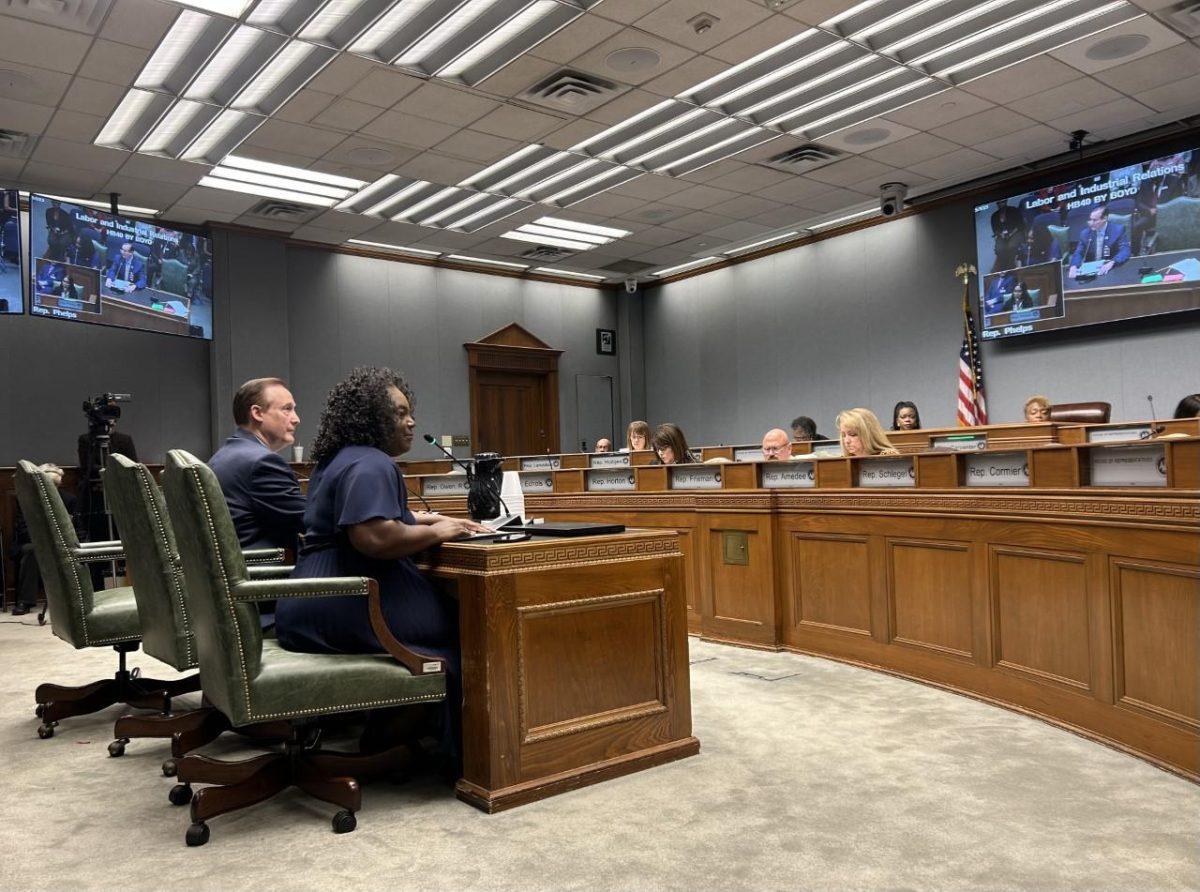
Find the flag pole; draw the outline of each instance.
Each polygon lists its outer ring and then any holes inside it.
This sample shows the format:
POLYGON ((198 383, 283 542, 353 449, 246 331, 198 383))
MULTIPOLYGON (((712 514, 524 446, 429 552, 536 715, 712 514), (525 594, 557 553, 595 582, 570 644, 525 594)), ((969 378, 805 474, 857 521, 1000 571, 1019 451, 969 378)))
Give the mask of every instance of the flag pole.
POLYGON ((976 267, 968 262, 959 263, 954 275, 962 279, 963 286, 962 310, 971 375, 972 410, 978 422, 978 383, 975 371, 978 366, 975 351, 975 340, 969 312, 969 294, 970 276, 977 274, 976 267))

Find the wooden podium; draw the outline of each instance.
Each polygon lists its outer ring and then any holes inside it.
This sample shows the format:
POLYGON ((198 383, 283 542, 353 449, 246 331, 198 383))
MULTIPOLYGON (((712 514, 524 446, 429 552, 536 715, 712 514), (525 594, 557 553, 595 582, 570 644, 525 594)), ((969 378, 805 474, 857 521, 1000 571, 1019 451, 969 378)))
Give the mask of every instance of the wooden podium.
POLYGON ((635 530, 621 534, 562 539, 540 538, 513 544, 447 543, 418 563, 425 572, 454 586, 459 597, 463 671, 464 776, 457 784, 458 798, 490 813, 698 753, 699 741, 692 735, 683 565, 676 532, 635 530))

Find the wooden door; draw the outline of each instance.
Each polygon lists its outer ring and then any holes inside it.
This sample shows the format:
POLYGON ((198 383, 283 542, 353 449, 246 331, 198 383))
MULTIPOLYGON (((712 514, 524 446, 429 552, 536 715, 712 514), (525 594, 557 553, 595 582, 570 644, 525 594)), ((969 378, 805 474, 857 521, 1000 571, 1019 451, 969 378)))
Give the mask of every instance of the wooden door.
POLYGON ((475 450, 483 452, 497 452, 503 455, 527 455, 548 452, 548 440, 544 408, 546 378, 542 375, 490 370, 481 370, 478 374, 478 439, 475 450))

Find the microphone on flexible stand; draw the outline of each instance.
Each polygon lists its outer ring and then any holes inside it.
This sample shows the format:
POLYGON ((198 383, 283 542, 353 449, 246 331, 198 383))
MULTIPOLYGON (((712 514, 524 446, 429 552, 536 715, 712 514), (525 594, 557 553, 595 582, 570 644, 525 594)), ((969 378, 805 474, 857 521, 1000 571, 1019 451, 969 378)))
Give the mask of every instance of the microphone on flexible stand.
POLYGON ((1154 409, 1153 396, 1148 394, 1146 398, 1149 404, 1152 418, 1152 435, 1156 436, 1161 433, 1166 429, 1166 425, 1159 425, 1157 422, 1156 414, 1154 409))
POLYGON ((451 460, 465 471, 468 484, 468 510, 474 520, 480 521, 494 517, 502 507, 505 515, 509 513, 507 506, 500 493, 501 484, 499 478, 500 457, 494 453, 485 455, 481 454, 478 458, 483 464, 483 468, 479 469, 475 460, 468 464, 459 459, 448 450, 431 434, 424 434, 425 441, 439 450, 451 460), (494 467, 495 473, 490 473, 494 467))
POLYGON ((448 450, 431 434, 424 434, 425 441, 439 450, 451 460, 466 472, 469 484, 473 480, 474 476, 474 471, 472 467, 463 462, 455 456, 448 450))

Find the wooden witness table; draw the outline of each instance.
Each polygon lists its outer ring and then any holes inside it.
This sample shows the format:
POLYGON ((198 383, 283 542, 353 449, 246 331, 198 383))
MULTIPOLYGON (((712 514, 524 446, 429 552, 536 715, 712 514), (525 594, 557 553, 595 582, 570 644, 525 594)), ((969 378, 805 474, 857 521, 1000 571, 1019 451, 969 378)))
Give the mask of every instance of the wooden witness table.
POLYGON ((459 601, 464 700, 463 713, 464 775, 456 786, 459 799, 491 813, 698 753, 699 741, 692 735, 683 560, 675 531, 631 530, 621 534, 563 539, 537 538, 521 543, 446 543, 417 562, 424 572, 455 587, 459 601))

